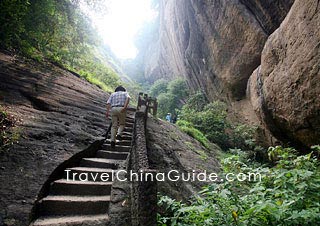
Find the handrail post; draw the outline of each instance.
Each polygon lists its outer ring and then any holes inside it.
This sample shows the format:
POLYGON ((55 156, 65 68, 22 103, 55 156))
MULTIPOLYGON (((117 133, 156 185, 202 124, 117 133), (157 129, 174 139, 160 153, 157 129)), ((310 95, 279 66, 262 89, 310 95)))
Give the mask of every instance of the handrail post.
POLYGON ((156 171, 151 169, 149 165, 146 141, 146 126, 147 122, 148 110, 150 106, 150 102, 151 98, 147 94, 139 93, 137 110, 135 115, 135 119, 133 139, 133 144, 130 156, 130 168, 133 173, 137 173, 139 176, 138 180, 131 181, 131 206, 132 226, 157 226, 157 192, 156 171))

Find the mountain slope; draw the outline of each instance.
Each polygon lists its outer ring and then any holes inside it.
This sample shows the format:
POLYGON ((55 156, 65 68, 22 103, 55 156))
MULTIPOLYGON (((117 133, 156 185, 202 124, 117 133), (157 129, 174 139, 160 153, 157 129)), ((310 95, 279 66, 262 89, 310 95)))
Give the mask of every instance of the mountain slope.
POLYGON ((1 195, 0 208, 0 226, 9 221, 8 225, 26 225, 34 200, 46 179, 58 165, 86 147, 105 133, 108 123, 105 117, 105 106, 108 95, 96 86, 70 73, 50 64, 42 65, 20 61, 6 54, 0 53, 0 104, 6 108, 9 113, 22 121, 17 126, 20 136, 19 143, 14 144, 10 149, 0 154, 0 180, 2 184, 0 190, 1 195))

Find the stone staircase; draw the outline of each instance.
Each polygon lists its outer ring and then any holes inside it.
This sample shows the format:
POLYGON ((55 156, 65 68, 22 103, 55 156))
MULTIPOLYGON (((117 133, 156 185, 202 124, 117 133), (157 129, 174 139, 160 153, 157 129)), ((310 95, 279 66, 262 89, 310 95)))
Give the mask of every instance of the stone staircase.
POLYGON ((83 158, 78 167, 67 168, 65 172, 64 178, 54 181, 50 186, 49 195, 40 200, 39 205, 39 210, 40 217, 30 224, 30 226, 74 226, 79 225, 83 226, 88 225, 102 226, 108 225, 109 219, 108 212, 109 208, 112 183, 112 171, 116 171, 120 164, 124 163, 130 151, 131 145, 134 121, 134 110, 127 114, 126 124, 122 140, 117 142, 115 149, 111 149, 110 141, 108 138, 93 158, 83 158), (88 181, 83 180, 88 179, 88 181))

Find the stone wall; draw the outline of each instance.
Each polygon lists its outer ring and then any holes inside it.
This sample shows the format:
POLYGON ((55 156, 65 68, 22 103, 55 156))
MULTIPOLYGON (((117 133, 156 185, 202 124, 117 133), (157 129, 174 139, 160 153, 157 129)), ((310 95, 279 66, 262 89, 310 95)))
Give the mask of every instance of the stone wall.
POLYGON ((143 108, 136 111, 135 119, 133 139, 133 144, 131 154, 131 159, 130 170, 141 175, 140 181, 131 181, 132 188, 131 189, 131 210, 132 226, 155 226, 157 223, 156 218, 157 212, 157 183, 155 179, 155 175, 156 171, 150 169, 147 151, 146 138, 146 130, 147 108, 143 108))

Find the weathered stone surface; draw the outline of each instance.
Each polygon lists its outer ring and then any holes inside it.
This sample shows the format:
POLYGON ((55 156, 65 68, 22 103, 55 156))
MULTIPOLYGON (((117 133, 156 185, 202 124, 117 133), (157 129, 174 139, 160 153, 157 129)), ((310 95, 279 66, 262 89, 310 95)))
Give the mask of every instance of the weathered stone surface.
POLYGON ((298 144, 308 146, 319 143, 320 139, 320 43, 320 4, 318 0, 297 0, 281 25, 269 38, 262 53, 261 73, 254 73, 255 79, 259 84, 252 90, 257 90, 261 104, 256 105, 255 97, 251 98, 253 104, 258 114, 273 133, 277 137, 282 140, 293 141, 298 144))
POLYGON ((258 143, 264 146, 273 145, 279 144, 277 139, 273 136, 268 128, 267 123, 268 123, 266 118, 262 111, 263 104, 262 93, 262 89, 261 91, 262 85, 260 75, 260 65, 253 73, 250 77, 248 81, 247 88, 246 98, 238 102, 244 102, 243 106, 237 107, 237 102, 233 103, 232 109, 237 110, 237 116, 242 116, 242 123, 244 119, 247 124, 258 126, 259 130, 257 131, 258 139, 257 138, 258 143), (250 118, 251 120, 246 119, 250 118), (246 116, 249 115, 249 117, 246 116))
POLYGON ((216 0, 212 1, 198 0, 179 0, 175 1, 164 0, 160 2, 160 18, 159 39, 149 48, 150 52, 146 56, 145 74, 148 79, 153 80, 164 77, 169 78, 181 76, 186 78, 189 84, 194 90, 201 89, 205 91, 210 100, 220 98, 242 99, 245 95, 247 81, 252 72, 260 63, 261 52, 269 34, 278 26, 290 8, 293 0, 275 1, 262 1, 216 0))
POLYGON ((207 184, 206 182, 202 182, 197 180, 182 181, 181 178, 181 174, 185 174, 185 178, 187 178, 188 173, 192 176, 193 172, 195 174, 206 171, 208 174, 213 173, 219 173, 220 169, 220 165, 217 159, 220 148, 213 144, 210 150, 208 150, 202 146, 199 142, 179 130, 177 126, 151 117, 147 122, 147 141, 149 163, 151 168, 155 169, 159 173, 164 173, 166 174, 172 170, 177 170, 178 174, 174 172, 171 176, 180 175, 180 180, 176 181, 171 181, 166 178, 165 181, 157 181, 158 192, 163 195, 167 195, 177 199, 187 201, 201 189, 201 187, 207 184))
POLYGON ((108 125, 104 114, 105 105, 108 95, 97 87, 74 75, 51 65, 42 66, 17 60, 7 55, 0 53, 0 104, 6 106, 9 112, 23 120, 18 126, 21 136, 19 142, 6 152, 0 154, 0 195, 0 225, 27 225, 33 202, 42 186, 50 174, 59 164, 87 146, 93 141, 100 138, 105 132, 108 125))
POLYGON ((293 4, 294 0, 270 0, 266 1, 256 0, 240 0, 241 3, 244 4, 255 17, 258 22, 265 32, 269 35, 278 28, 293 4))

